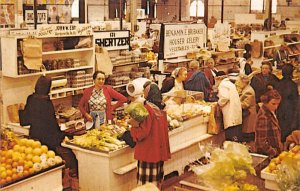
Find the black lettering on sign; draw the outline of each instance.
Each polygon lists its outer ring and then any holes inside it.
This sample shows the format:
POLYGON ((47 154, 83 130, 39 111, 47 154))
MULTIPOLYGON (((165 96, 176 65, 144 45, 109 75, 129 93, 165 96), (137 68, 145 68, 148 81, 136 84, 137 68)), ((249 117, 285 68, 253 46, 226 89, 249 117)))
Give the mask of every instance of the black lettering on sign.
POLYGON ((103 47, 121 46, 125 46, 129 45, 129 38, 127 37, 123 37, 125 38, 112 38, 96 39, 95 42, 96 44, 103 47))
POLYGON ((110 33, 110 37, 113 38, 115 37, 115 33, 110 33))

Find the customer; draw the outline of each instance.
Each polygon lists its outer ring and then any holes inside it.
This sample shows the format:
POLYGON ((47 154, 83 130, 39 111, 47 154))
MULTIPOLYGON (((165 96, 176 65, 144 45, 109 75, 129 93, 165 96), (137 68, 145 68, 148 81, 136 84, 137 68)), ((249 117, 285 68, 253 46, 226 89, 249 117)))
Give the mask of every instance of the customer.
POLYGON ((214 67, 215 63, 214 59, 212 58, 211 58, 207 60, 206 63, 206 67, 204 68, 204 72, 206 76, 209 81, 211 86, 215 85, 215 77, 217 76, 218 72, 218 70, 214 67))
POLYGON ((180 91, 184 90, 184 81, 186 80, 187 76, 187 69, 184 67, 178 67, 172 72, 171 77, 165 79, 162 84, 161 93, 172 92, 180 91))
POLYGON ((238 73, 233 73, 230 69, 228 76, 221 81, 218 88, 218 98, 219 96, 218 104, 222 110, 224 127, 225 131, 225 139, 228 140, 232 141, 241 142, 242 140, 241 136, 242 112, 241 103, 240 101, 238 92, 234 83, 235 83, 236 79, 237 79, 238 73))
POLYGON ((133 139, 136 143, 134 154, 135 159, 138 160, 137 177, 138 184, 144 184, 150 182, 160 185, 164 175, 164 169, 163 171, 164 162, 171 157, 170 150, 168 132, 168 124, 166 114, 163 110, 164 106, 159 88, 155 83, 146 82, 144 86, 144 96, 146 100, 144 106, 148 110, 149 114, 147 118, 136 127, 131 128, 131 135, 133 139))
POLYGON ((24 126, 26 125, 30 125, 29 134, 30 138, 39 140, 42 144, 47 145, 49 149, 57 152, 66 162, 66 167, 69 168, 72 176, 75 176, 77 172, 77 161, 75 156, 71 150, 60 146, 60 145, 66 135, 61 131, 56 119, 54 107, 50 99, 49 94, 52 81, 50 77, 41 76, 37 81, 35 87, 35 92, 28 96, 25 107, 24 109, 19 110, 20 125, 24 126))
POLYGON ((278 91, 272 89, 261 96, 261 100, 263 104, 258 113, 257 118, 256 125, 255 140, 257 153, 268 155, 272 158, 276 156, 282 152, 283 146, 281 140, 281 135, 280 128, 275 112, 279 105, 281 100, 281 97, 278 91))
POLYGON ((96 71, 93 75, 93 79, 95 85, 91 87, 84 90, 83 95, 79 103, 79 108, 85 119, 88 121, 94 122, 98 112, 105 112, 107 121, 108 120, 112 120, 112 112, 117 108, 123 105, 127 100, 127 98, 113 89, 111 86, 105 85, 104 86, 105 78, 105 73, 102 71, 96 71), (116 104, 112 105, 112 100, 117 100, 116 104))
POLYGON ((257 103, 260 102, 260 98, 264 93, 268 91, 268 86, 270 86, 274 88, 279 81, 279 79, 273 74, 272 73, 272 67, 271 63, 267 62, 263 62, 261 68, 261 73, 257 74, 253 77, 251 81, 251 85, 255 92, 256 100, 257 103))
POLYGON ((255 123, 257 114, 256 109, 255 93, 253 89, 250 85, 250 80, 252 75, 246 76, 248 75, 240 75, 238 79, 235 84, 236 84, 238 90, 242 108, 242 141, 245 142, 249 142, 247 143, 254 141, 255 137, 255 123))
POLYGON ((211 91, 211 86, 209 82, 204 73, 199 70, 199 62, 195 60, 194 60, 189 63, 189 65, 190 71, 188 72, 187 77, 185 84, 185 89, 188 90, 195 91, 199 91, 204 93, 204 100, 207 100, 209 96, 209 92, 211 91))
POLYGON ((278 108, 277 115, 281 130, 281 134, 282 136, 280 141, 285 142, 286 137, 294 130, 296 129, 297 121, 297 116, 298 94, 298 87, 296 83, 292 80, 293 74, 293 65, 289 64, 285 64, 282 68, 282 73, 283 77, 279 82, 277 88, 277 89, 281 96, 281 102, 278 108))

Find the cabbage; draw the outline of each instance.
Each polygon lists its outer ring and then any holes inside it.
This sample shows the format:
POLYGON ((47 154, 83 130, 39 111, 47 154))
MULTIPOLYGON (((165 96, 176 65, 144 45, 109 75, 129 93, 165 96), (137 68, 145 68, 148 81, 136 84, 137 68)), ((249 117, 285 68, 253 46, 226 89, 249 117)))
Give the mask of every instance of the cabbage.
POLYGON ((144 107, 143 103, 139 102, 134 102, 130 103, 125 109, 125 112, 129 114, 130 116, 130 117, 139 122, 141 122, 149 115, 148 110, 144 107))

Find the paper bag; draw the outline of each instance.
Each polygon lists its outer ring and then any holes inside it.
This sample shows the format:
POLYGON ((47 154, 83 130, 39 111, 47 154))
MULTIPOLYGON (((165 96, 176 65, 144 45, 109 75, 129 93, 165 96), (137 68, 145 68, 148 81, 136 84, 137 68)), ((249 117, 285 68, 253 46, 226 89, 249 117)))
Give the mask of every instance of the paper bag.
POLYGON ((11 104, 13 105, 8 105, 7 108, 8 115, 10 122, 15 123, 19 123, 19 116, 18 112, 21 104, 11 104))
POLYGON ((95 55, 96 53, 96 71, 101 71, 105 72, 106 75, 110 75, 112 74, 113 66, 107 50, 103 48, 100 48, 100 52, 96 52, 95 55))
POLYGON ((33 38, 26 38, 28 39, 23 39, 22 50, 23 48, 23 53, 24 65, 28 68, 26 69, 35 70, 41 70, 42 66, 42 41, 41 39, 33 38))

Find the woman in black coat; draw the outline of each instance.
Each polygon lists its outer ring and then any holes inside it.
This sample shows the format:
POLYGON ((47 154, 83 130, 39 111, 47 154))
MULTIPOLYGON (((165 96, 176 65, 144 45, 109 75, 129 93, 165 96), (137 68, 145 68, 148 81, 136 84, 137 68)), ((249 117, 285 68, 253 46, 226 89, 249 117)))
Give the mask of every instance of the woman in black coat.
POLYGON ((282 68, 282 73, 283 77, 279 82, 277 88, 282 98, 281 102, 278 108, 277 115, 279 122, 279 123, 281 130, 282 137, 281 142, 285 142, 286 138, 292 131, 296 129, 297 121, 297 116, 298 94, 298 90, 297 85, 292 79, 293 70, 293 66, 290 64, 285 64, 282 68))
POLYGON ((30 125, 29 136, 30 138, 39 140, 43 144, 47 145, 50 149, 55 151, 56 149, 61 143, 65 135, 61 132, 55 116, 54 106, 53 105, 48 94, 49 94, 51 85, 51 79, 42 75, 36 82, 35 91, 33 94, 29 95, 26 102, 25 109, 19 111, 20 123, 22 126, 26 125, 30 125))
POLYGON ((48 94, 49 94, 52 82, 50 77, 41 76, 37 81, 35 87, 35 92, 28 96, 24 110, 19 110, 20 124, 23 126, 30 125, 29 134, 29 138, 39 140, 42 144, 47 145, 49 149, 57 152, 64 159, 66 163, 66 167, 70 169, 71 176, 76 176, 77 170, 77 161, 75 156, 73 152, 69 149, 60 146, 65 136, 65 134, 61 131, 56 119, 54 107, 52 102, 48 94))

